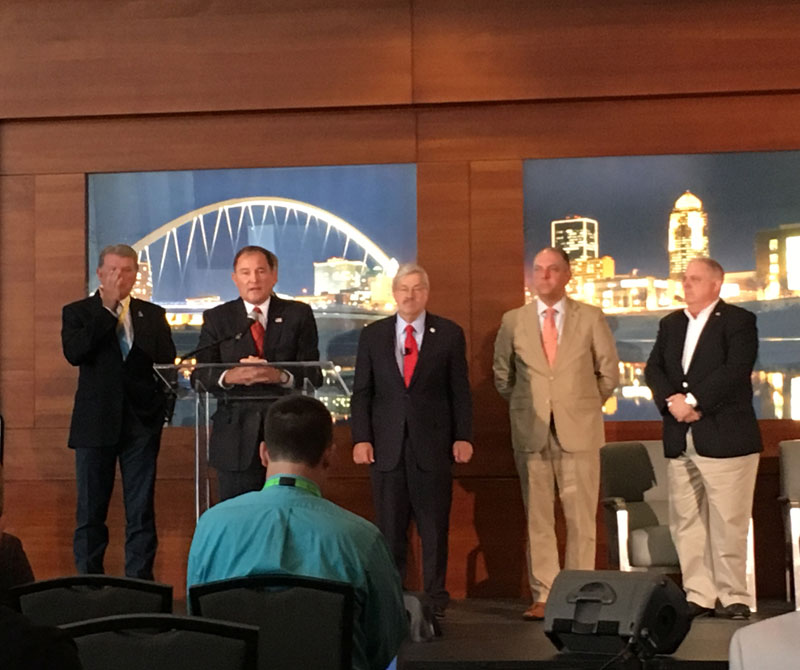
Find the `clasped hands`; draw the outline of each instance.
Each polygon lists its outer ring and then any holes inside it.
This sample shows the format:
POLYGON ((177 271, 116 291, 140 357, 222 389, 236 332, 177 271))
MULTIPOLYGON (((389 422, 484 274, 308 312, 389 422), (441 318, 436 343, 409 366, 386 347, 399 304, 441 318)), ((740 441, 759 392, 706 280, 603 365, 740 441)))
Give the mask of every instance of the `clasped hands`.
POLYGON ((248 356, 248 357, 240 359, 239 363, 257 363, 260 365, 250 365, 230 368, 225 374, 224 380, 225 384, 237 384, 249 386, 257 383, 276 384, 282 383, 282 371, 275 367, 269 365, 265 359, 254 356, 248 356))
POLYGON ((686 402, 686 396, 683 394, 674 394, 667 398, 668 410, 678 422, 687 423, 691 423, 700 419, 702 414, 686 402))

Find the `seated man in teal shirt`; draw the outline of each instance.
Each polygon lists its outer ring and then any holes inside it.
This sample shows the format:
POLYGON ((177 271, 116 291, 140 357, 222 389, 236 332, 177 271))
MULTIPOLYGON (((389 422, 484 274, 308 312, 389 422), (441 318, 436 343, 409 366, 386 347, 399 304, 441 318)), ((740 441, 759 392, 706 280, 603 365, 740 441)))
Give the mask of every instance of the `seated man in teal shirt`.
POLYGON ((321 497, 321 491, 334 449, 331 415, 321 402, 308 396, 291 395, 280 399, 269 408, 264 425, 264 441, 260 446, 260 457, 267 470, 267 480, 262 490, 243 494, 219 503, 204 513, 197 524, 188 559, 187 589, 195 584, 261 573, 285 573, 335 580, 351 584, 355 590, 358 616, 354 622, 353 670, 383 670, 392 661, 408 631, 401 582, 383 536, 373 524, 321 497))

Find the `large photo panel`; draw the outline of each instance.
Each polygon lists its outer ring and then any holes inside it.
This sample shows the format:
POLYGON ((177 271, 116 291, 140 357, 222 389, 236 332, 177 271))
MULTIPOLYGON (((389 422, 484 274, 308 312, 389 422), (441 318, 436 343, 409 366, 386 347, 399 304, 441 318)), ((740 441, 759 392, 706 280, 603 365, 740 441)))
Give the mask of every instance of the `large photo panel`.
MULTIPOLYGON (((207 170, 95 174, 88 176, 88 262, 87 291, 92 292, 98 287, 95 271, 100 250, 108 244, 126 243, 138 251, 140 271, 133 294, 165 307, 179 355, 195 348, 205 310, 239 296, 231 278, 234 254, 245 245, 261 245, 279 256, 277 294, 311 304, 319 330, 321 359, 334 362, 346 383, 352 380, 358 336, 363 325, 394 312, 390 282, 399 264, 416 259, 416 165, 410 164, 207 170)), ((342 418, 349 414, 347 400, 339 399, 334 410, 342 418)))
POLYGON ((721 297, 757 314, 760 341, 759 354, 753 377, 755 410, 759 418, 800 419, 800 172, 800 151, 526 160, 524 164, 525 300, 531 300, 531 267, 536 251, 545 246, 563 247, 571 258, 573 278, 568 287, 569 296, 603 308, 615 336, 623 368, 621 385, 603 409, 609 420, 659 420, 643 375, 645 363, 655 340, 659 320, 670 311, 683 308, 681 277, 690 259, 708 255, 721 263, 726 273, 721 297))

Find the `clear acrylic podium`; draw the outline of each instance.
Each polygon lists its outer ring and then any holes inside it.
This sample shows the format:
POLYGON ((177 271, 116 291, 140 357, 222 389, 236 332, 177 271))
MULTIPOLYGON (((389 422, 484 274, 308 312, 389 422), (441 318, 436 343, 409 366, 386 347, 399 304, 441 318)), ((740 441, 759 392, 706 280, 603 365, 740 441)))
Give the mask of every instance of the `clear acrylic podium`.
POLYGON ((224 371, 237 367, 250 367, 259 368, 267 363, 255 363, 196 364, 187 360, 178 364, 158 364, 153 367, 175 402, 173 421, 187 425, 191 422, 194 426, 195 457, 194 468, 195 496, 195 509, 197 518, 211 505, 211 475, 209 463, 209 444, 213 426, 213 418, 219 402, 250 404, 269 403, 291 392, 319 398, 336 415, 335 407, 349 404, 350 391, 335 365, 329 361, 299 362, 269 362, 269 366, 285 372, 283 384, 221 385, 218 380, 224 371))

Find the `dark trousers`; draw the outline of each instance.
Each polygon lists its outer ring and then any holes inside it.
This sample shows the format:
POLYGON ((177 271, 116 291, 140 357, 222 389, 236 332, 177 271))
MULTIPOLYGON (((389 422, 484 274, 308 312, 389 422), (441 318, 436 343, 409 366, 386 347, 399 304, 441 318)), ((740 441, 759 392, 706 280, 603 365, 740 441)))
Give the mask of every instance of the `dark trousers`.
POLYGON ((217 470, 219 502, 242 494, 248 492, 260 490, 264 486, 266 470, 260 463, 257 465, 253 465, 246 470, 240 471, 229 471, 217 470))
POLYGON ((102 448, 76 448, 77 512, 73 546, 76 568, 80 574, 104 573, 103 561, 108 542, 107 513, 113 489, 117 460, 120 468, 126 517, 125 576, 153 580, 153 566, 157 545, 155 522, 154 495, 157 456, 160 442, 160 430, 155 433, 146 429, 136 417, 131 414, 124 422, 121 439, 118 444, 102 448))
POLYGON ((445 607, 450 599, 445 585, 448 554, 448 542, 449 520, 452 496, 452 475, 449 467, 443 470, 425 471, 419 469, 408 439, 405 439, 400 464, 392 471, 380 471, 374 465, 370 468, 374 505, 378 526, 384 535, 401 577, 405 579, 408 542, 408 529, 411 519, 415 521, 422 545, 423 581, 424 592, 438 605, 445 607))

